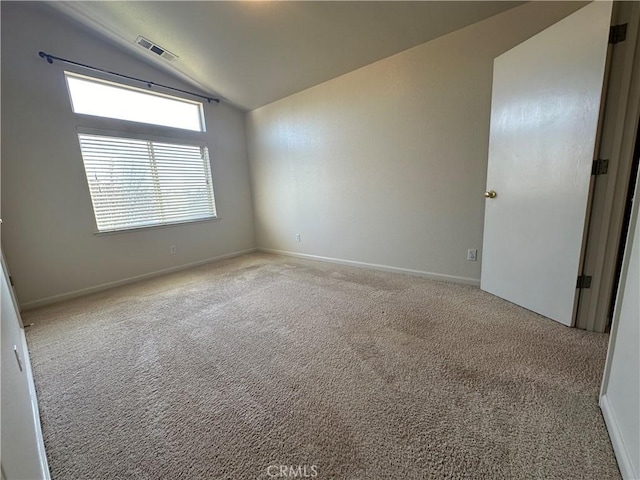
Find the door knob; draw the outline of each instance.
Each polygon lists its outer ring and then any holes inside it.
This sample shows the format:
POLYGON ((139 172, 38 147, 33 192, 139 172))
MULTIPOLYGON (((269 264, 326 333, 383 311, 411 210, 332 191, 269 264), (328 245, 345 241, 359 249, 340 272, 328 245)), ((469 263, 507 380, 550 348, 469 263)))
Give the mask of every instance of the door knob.
POLYGON ((489 190, 484 193, 484 196, 487 198, 494 198, 498 195, 497 194, 494 190, 489 190))

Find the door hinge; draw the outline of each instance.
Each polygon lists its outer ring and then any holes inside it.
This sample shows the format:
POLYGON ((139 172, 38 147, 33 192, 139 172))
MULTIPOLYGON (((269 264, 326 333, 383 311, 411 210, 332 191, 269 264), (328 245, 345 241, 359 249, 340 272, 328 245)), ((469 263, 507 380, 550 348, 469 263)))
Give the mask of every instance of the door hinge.
POLYGON ((592 276, 591 276, 582 275, 577 278, 577 283, 576 288, 581 289, 587 289, 591 288, 592 276))
POLYGON ((616 44, 622 42, 626 40, 627 27, 627 23, 624 24, 614 25, 610 27, 609 40, 609 44, 616 44))
POLYGON ((16 286, 14 284, 14 282, 12 276, 9 275, 9 282, 12 287, 16 286))
POLYGON ((609 161, 608 159, 599 159, 593 161, 591 175, 603 175, 608 173, 608 169, 609 161))

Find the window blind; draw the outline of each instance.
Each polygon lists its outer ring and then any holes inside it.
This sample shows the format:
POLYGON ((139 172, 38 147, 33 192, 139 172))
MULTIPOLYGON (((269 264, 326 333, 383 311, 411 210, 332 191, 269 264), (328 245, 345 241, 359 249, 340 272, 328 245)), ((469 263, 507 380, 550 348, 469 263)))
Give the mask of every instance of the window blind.
POLYGON ((216 212, 208 151, 206 146, 165 143, 154 141, 79 133, 79 140, 98 230, 102 232, 122 230, 175 223, 179 223, 216 217, 216 212))

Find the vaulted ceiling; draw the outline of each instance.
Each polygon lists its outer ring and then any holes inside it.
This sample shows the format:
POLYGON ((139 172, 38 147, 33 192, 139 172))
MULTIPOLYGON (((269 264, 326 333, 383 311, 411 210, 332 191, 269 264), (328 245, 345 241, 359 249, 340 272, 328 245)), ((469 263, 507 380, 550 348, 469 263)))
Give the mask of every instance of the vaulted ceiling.
POLYGON ((53 7, 102 35, 114 40, 135 54, 146 58, 161 67, 178 74, 209 94, 215 94, 245 110, 251 110, 494 15, 524 2, 484 1, 445 2, 439 1, 392 1, 388 2, 352 1, 339 2, 327 1, 274 2, 268 1, 186 1, 69 1, 50 3, 53 7), (140 34, 179 57, 171 63, 136 45, 135 41, 140 34))

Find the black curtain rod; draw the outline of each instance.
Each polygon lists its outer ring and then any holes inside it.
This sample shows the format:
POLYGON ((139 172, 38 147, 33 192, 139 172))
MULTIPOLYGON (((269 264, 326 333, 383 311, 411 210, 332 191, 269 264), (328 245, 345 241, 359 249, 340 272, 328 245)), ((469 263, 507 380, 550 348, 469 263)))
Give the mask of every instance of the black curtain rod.
POLYGON ((149 87, 156 86, 194 96, 207 100, 209 103, 213 101, 220 104, 220 99, 211 97, 173 87, 157 83, 118 73, 92 66, 55 56, 42 51, 40 51, 39 56, 44 59, 50 64, 55 60, 87 69, 100 72, 119 77, 143 83, 149 87))

